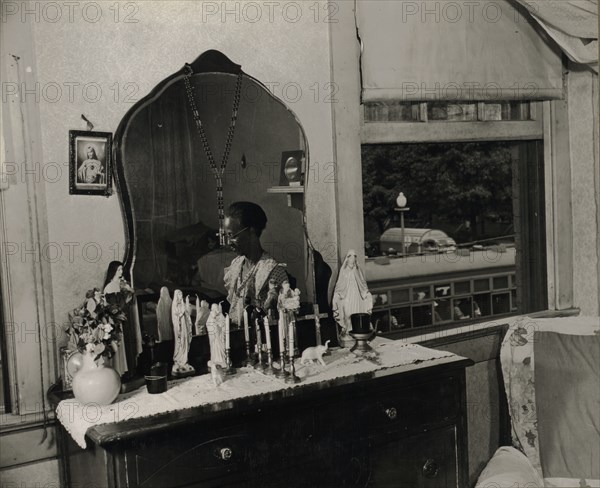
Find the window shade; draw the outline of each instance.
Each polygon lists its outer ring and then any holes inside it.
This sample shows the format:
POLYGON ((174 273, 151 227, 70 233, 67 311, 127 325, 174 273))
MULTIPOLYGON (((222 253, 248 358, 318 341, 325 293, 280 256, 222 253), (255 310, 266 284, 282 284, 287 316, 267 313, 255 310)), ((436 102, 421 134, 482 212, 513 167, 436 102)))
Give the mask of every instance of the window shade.
POLYGON ((363 101, 367 102, 392 100, 423 101, 549 100, 563 98, 561 53, 552 47, 530 23, 532 19, 505 0, 441 0, 357 0, 357 25, 362 44, 363 101))

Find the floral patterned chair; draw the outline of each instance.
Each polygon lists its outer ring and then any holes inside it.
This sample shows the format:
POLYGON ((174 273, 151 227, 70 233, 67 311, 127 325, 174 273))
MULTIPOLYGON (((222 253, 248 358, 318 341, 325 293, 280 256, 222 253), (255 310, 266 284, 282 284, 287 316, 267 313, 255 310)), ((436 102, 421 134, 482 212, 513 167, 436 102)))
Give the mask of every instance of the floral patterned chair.
POLYGON ((500 447, 479 477, 476 488, 600 487, 600 317, 580 317, 549 319, 535 319, 524 316, 510 327, 503 341, 501 352, 502 369, 511 418, 512 447, 500 447))

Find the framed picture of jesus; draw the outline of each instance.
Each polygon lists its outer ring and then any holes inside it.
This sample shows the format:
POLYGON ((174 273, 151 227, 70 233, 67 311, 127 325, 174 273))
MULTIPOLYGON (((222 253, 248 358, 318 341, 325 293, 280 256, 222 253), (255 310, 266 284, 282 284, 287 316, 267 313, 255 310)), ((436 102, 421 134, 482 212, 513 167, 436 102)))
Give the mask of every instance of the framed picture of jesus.
POLYGON ((109 196, 112 192, 112 134, 105 132, 79 131, 71 130, 69 134, 69 194, 98 195, 109 196))

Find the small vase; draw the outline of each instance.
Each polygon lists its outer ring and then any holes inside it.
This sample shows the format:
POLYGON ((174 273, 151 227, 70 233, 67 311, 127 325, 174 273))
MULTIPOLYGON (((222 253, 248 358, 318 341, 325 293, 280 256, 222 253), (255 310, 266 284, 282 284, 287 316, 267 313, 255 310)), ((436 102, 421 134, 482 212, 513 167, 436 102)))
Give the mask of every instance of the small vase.
POLYGON ((113 369, 103 364, 99 365, 95 362, 92 354, 88 352, 83 354, 83 363, 81 367, 73 377, 72 386, 75 397, 78 401, 85 404, 89 403, 93 403, 101 405, 109 405, 115 400, 120 391, 121 385, 121 381, 117 372, 113 369))

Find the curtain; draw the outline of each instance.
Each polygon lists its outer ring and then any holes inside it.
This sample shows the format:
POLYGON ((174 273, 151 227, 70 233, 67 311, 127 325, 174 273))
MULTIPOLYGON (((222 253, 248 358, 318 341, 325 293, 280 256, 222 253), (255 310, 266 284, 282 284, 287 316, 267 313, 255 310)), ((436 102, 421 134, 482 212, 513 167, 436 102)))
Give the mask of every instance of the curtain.
POLYGON ((541 1, 523 0, 512 0, 527 9, 529 13, 558 45, 572 61, 587 65, 598 74, 598 0, 545 0, 541 1))
POLYGON ((361 65, 363 80, 363 98, 364 102, 389 100, 424 101, 548 100, 563 98, 562 65, 561 53, 553 44, 544 39, 524 11, 506 0, 443 0, 439 1, 417 0, 357 0, 357 30, 362 43, 361 65))

